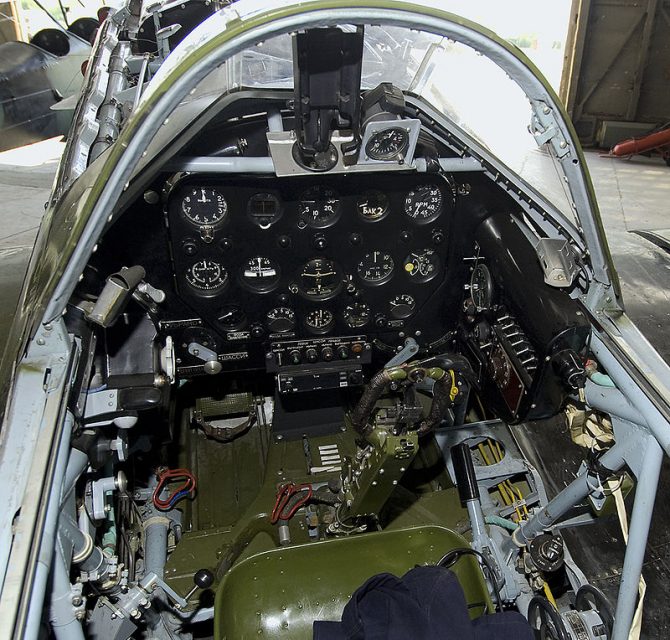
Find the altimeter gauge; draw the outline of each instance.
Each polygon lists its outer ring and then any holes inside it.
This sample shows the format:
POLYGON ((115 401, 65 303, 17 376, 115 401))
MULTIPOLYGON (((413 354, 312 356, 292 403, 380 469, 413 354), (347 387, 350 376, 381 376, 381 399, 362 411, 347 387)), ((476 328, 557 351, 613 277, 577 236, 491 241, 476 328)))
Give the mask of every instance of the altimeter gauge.
POLYGON ((207 259, 203 259, 191 265, 186 271, 185 278, 188 284, 199 292, 212 295, 219 292, 224 289, 228 282, 228 272, 221 264, 213 260, 207 259))
POLYGON ((228 210, 227 202, 221 193, 215 188, 199 186, 201 187, 192 187, 187 190, 181 201, 181 209, 183 214, 188 221, 198 226, 215 226, 222 222, 226 215, 228 210))
POLYGON ((385 161, 396 160, 403 156, 409 145, 409 135, 407 129, 400 127, 392 127, 374 133, 369 139, 365 147, 365 154, 370 158, 374 160, 385 161))
POLYGON ((357 266, 357 273, 365 283, 377 285, 388 281, 393 274, 394 262, 390 254, 385 253, 381 251, 372 251, 364 256, 357 266))

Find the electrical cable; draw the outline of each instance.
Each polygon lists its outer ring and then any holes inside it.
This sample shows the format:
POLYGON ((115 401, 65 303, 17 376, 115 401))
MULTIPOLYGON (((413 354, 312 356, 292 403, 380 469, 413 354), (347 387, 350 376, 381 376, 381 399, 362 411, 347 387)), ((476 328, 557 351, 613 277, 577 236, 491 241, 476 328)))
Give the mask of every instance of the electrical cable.
POLYGON ((194 497, 196 488, 196 478, 188 469, 180 468, 178 469, 165 469, 157 475, 158 481, 153 493, 152 498, 153 503, 156 508, 162 511, 168 511, 174 508, 179 501, 186 497, 194 497), (159 497, 168 484, 182 480, 182 484, 177 487, 165 500, 159 497))
POLYGON ((292 482, 283 485, 279 488, 273 509, 270 516, 270 523, 275 524, 280 520, 290 520, 300 508, 306 505, 313 495, 313 488, 311 484, 301 484, 297 485, 292 482), (292 500, 302 492, 306 492, 304 496, 300 496, 297 500, 292 500))
POLYGON ((453 549, 444 555, 437 563, 438 566, 449 568, 455 564, 463 555, 473 555, 477 557, 482 564, 482 568, 485 574, 488 572, 488 579, 491 584, 496 600, 496 606, 498 611, 503 611, 503 601, 500 592, 499 586, 496 579, 496 573, 489 559, 482 553, 474 549, 464 547, 453 549))

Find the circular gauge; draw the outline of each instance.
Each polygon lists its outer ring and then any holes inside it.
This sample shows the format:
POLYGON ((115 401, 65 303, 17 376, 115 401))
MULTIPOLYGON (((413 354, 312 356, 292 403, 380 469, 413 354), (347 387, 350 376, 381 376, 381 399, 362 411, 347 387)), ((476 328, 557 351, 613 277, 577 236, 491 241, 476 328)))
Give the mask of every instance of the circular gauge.
POLYGON ((308 329, 314 333, 322 334, 328 332, 333 327, 335 322, 333 313, 328 310, 322 309, 317 309, 308 313, 305 318, 305 323, 308 329))
POLYGON ((256 256, 248 259, 244 262, 241 272, 241 280, 244 285, 254 291, 263 292, 269 291, 275 287, 278 283, 280 278, 280 268, 275 262, 268 258, 260 256, 256 256))
POLYGON ((405 201, 405 213, 418 223, 422 223, 429 222, 437 218, 441 214, 443 197, 439 186, 435 184, 426 184, 418 186, 407 194, 405 201))
POLYGON ((315 186, 302 193, 299 203, 299 214, 302 220, 308 225, 315 228, 324 228, 330 226, 336 222, 339 217, 340 211, 340 202, 339 194, 334 190, 330 188, 322 186, 315 186))
POLYGON ((357 200, 357 208, 360 215, 365 221, 376 221, 385 217, 389 210, 389 202, 387 197, 383 192, 376 190, 370 190, 363 193, 357 200))
POLYGON ((389 301, 390 312, 393 317, 399 319, 403 319, 409 317, 414 313, 416 306, 415 298, 408 294, 399 294, 389 301))
POLYGON ((185 277, 189 285, 200 291, 210 293, 215 293, 223 289, 226 285, 228 281, 228 274, 225 268, 215 260, 203 259, 191 265, 186 272, 185 277))
POLYGON ((314 258, 306 263, 300 272, 300 290, 306 297, 321 300, 331 297, 337 294, 342 286, 342 275, 338 267, 333 261, 323 258, 314 258))
POLYGON ((248 214, 253 222, 262 228, 267 228, 279 220, 282 213, 280 200, 275 194, 262 192, 252 195, 248 202, 247 209, 248 214))
POLYGON ((489 270, 487 266, 480 263, 474 267, 471 275, 470 284, 470 289, 471 297, 478 311, 482 311, 487 309, 491 306, 493 294, 493 281, 489 270))
POLYGON ((222 307, 217 316, 217 319, 222 328, 229 331, 234 331, 243 327, 246 323, 246 315, 242 309, 237 305, 231 305, 233 304, 222 307))
POLYGON ((270 332, 275 333, 284 333, 292 331, 295 326, 295 314, 292 309, 285 307, 277 307, 269 311, 266 315, 266 324, 270 332))
POLYGON ((413 281, 420 283, 426 282, 432 279, 438 275, 440 271, 440 261, 438 256, 433 249, 423 249, 409 254, 404 261, 404 269, 413 281))
POLYGON ((380 251, 374 251, 365 255, 363 259, 357 264, 357 271, 362 280, 369 284, 381 284, 387 281, 392 276, 394 265, 394 261, 390 255, 380 251))
POLYGON ((208 187, 193 187, 187 190, 186 194, 181 201, 181 208, 184 215, 191 223, 200 226, 214 226, 220 223, 224 218, 227 212, 228 208, 226 201, 223 196, 218 190, 208 187))
POLYGON ((353 303, 346 306, 343 312, 343 318, 347 326, 351 328, 359 328, 364 326, 370 321, 370 308, 367 304, 361 303, 353 303))
POLYGON ((409 135, 406 129, 399 127, 393 127, 374 133, 365 145, 365 152, 368 157, 374 160, 386 161, 398 159, 406 152, 409 142, 409 135))

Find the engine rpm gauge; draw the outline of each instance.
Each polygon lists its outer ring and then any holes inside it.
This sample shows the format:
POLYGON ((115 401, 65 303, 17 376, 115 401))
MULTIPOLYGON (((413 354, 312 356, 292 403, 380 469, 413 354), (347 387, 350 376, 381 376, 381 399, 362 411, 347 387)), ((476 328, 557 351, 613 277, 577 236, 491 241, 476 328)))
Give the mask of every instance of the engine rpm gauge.
POLYGON ((406 151, 409 144, 409 135, 406 129, 399 127, 393 127, 374 133, 369 139, 365 147, 365 152, 368 157, 374 160, 385 161, 399 159, 402 154, 406 151))
POLYGON ((185 278, 190 286, 199 291, 208 294, 213 294, 218 292, 224 288, 228 282, 228 274, 225 268, 219 263, 213 260, 207 259, 203 259, 191 265, 186 271, 185 278))
POLYGON ((366 284, 381 284, 389 280, 392 275, 394 267, 394 262, 390 254, 385 253, 381 251, 372 251, 364 256, 357 266, 357 273, 366 284))
POLYGON ((357 207, 359 215, 366 221, 373 222, 381 219, 386 216, 389 210, 389 201, 387 197, 383 192, 376 190, 368 190, 361 195, 357 201, 357 207))
POLYGON ((287 307, 277 307, 269 311, 266 315, 266 323, 268 330, 272 333, 286 333, 292 331, 295 326, 295 314, 293 310, 287 307))
POLYGON ((488 267, 484 264, 480 263, 475 266, 472 272, 470 282, 470 295, 478 311, 482 311, 491 307, 493 295, 493 281, 488 267))
POLYGON ((244 285, 253 291, 264 292, 269 291, 274 288, 279 281, 280 277, 280 268, 276 263, 267 257, 255 256, 246 260, 243 265, 241 272, 241 280, 244 285))
POLYGON ((305 318, 305 323, 308 329, 314 333, 320 334, 328 332, 333 327, 335 322, 333 313, 331 311, 324 309, 316 309, 308 313, 305 318))
POLYGON ((415 298, 408 294, 399 294, 389 301, 390 314, 395 318, 402 319, 409 317, 414 313, 416 306, 415 298))
POLYGON ((416 187, 408 193, 405 199, 405 213, 416 222, 420 224, 430 222, 437 218, 440 214, 442 210, 443 197, 439 186, 435 184, 424 184, 416 187))
POLYGON ((302 221, 309 226, 316 228, 323 228, 328 227, 335 223, 339 217, 341 200, 338 193, 332 188, 321 186, 314 186, 302 193, 299 203, 299 215, 302 221))
POLYGON ((364 326, 369 322, 371 313, 370 308, 367 304, 361 303, 353 303, 346 306, 343 312, 343 318, 347 326, 351 328, 359 328, 364 326))
POLYGON ((405 259, 403 266, 405 271, 414 282, 421 283, 427 282, 438 275, 440 271, 440 261, 438 256, 433 249, 423 249, 409 254, 405 259))
POLYGON ((220 223, 226 215, 228 208, 227 203, 222 194, 216 189, 209 187, 193 187, 188 189, 181 201, 181 208, 183 213, 187 220, 193 224, 200 226, 214 226, 220 223))

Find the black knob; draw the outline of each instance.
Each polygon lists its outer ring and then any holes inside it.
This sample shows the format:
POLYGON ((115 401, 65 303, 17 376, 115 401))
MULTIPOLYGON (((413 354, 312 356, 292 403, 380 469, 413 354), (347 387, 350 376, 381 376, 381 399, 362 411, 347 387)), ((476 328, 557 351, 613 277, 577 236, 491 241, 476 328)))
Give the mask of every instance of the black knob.
POLYGON ((316 234, 313 239, 313 246, 318 250, 324 250, 327 246, 327 241, 325 237, 321 234, 316 234))
POLYGON ((400 236, 399 236, 401 241, 405 243, 408 243, 412 238, 411 233, 407 231, 401 231, 400 236))
POLYGON ((290 247, 291 245, 291 238, 286 235, 282 235, 278 237, 277 242, 279 246, 280 247, 285 249, 290 247))
POLYGON ((324 347, 321 352, 321 356, 323 360, 327 362, 332 361, 334 357, 334 353, 332 348, 330 347, 324 347))
POLYGON ((361 235, 357 233, 353 233, 349 235, 349 240, 352 245, 357 245, 361 243, 362 239, 361 235))
POLYGON ((214 581, 214 574, 210 570, 206 569, 200 569, 194 574, 193 578, 194 584, 201 589, 209 589, 212 585, 214 581))
POLYGON ((445 237, 443 231, 439 230, 434 230, 432 233, 432 239, 433 243, 437 245, 442 243, 444 241, 445 237))
POLYGON ((221 250, 226 251, 232 248, 233 244, 232 239, 226 237, 221 240, 219 244, 221 250))
POLYGON ((387 318, 383 315, 378 315, 375 319, 375 326, 379 328, 384 328, 387 326, 388 322, 387 318))
POLYGON ((185 254, 189 256, 193 256, 197 251, 197 245, 195 241, 191 239, 185 239, 182 244, 182 249, 185 254))
POLYGON ((264 328, 260 325, 253 325, 251 329, 251 333, 252 337, 257 338, 258 338, 262 337, 264 333, 264 328))
POLYGON ((301 354, 299 350, 294 350, 289 353, 289 359, 292 364, 297 365, 301 363, 301 358, 302 360, 301 354))
POLYGON ((318 361, 318 354, 315 348, 310 348, 306 350, 306 360, 310 363, 314 363, 318 361))

